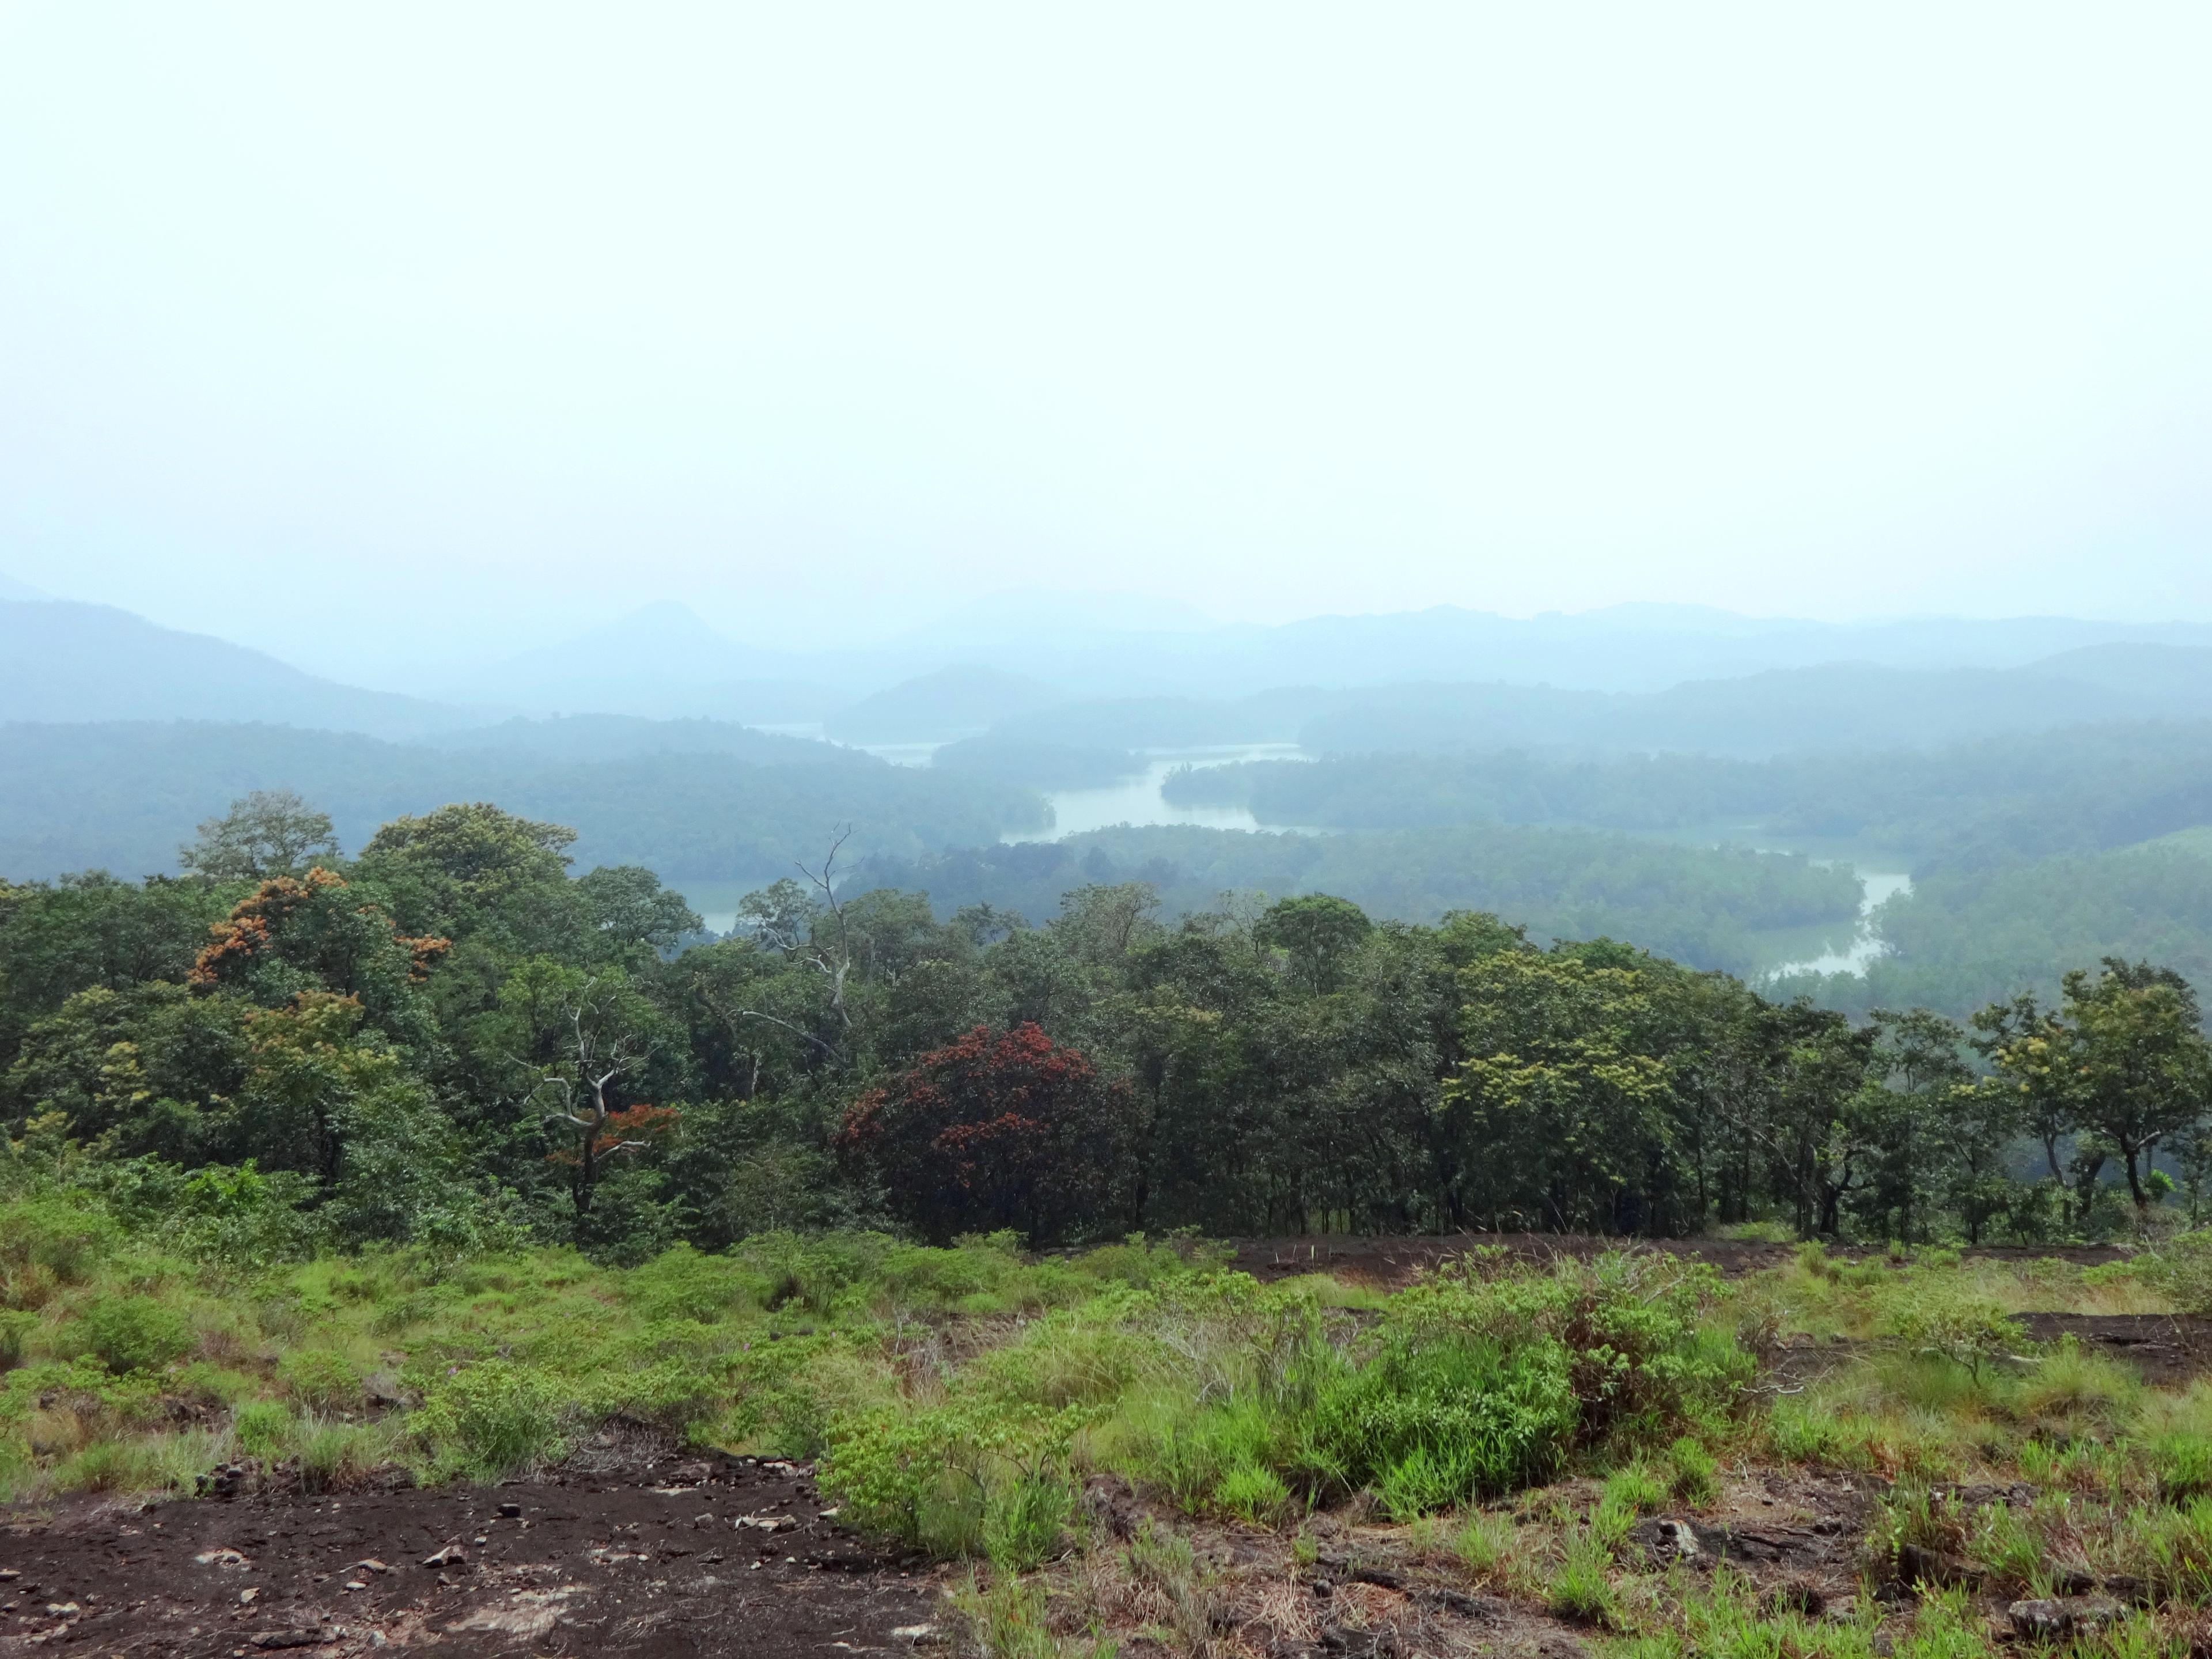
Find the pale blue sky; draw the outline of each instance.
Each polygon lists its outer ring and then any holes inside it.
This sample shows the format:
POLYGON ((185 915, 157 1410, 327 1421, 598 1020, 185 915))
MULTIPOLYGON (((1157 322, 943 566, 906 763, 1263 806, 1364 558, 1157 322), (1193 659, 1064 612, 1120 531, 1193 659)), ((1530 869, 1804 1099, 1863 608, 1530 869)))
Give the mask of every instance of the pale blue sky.
POLYGON ((1013 585, 1158 592, 1231 617, 1457 604, 1519 612, 1656 598, 1827 617, 1936 611, 2212 617, 2212 216, 2204 212, 2212 13, 2199 6, 759 6, 0 4, 0 572, 387 682, 440 653, 516 644, 654 598, 681 597, 726 627, 819 633, 810 609, 835 604, 870 631, 1013 585))

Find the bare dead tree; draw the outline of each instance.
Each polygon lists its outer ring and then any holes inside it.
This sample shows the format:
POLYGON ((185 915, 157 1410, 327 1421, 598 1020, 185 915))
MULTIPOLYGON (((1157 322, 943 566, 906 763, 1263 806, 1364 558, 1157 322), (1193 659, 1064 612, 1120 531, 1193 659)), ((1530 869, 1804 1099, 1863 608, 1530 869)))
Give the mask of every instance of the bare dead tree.
POLYGON ((818 873, 799 860, 797 867, 821 893, 836 928, 837 940, 835 952, 824 951, 817 945, 811 961, 830 978, 832 1006, 849 1037, 853 1023, 844 992, 854 959, 846 916, 834 886, 834 864, 840 851, 854 832, 849 823, 836 833, 818 873))
MULTIPOLYGON (((803 939, 789 919, 766 917, 757 926, 758 933, 793 961, 804 963, 823 975, 829 989, 830 1006, 848 1042, 854 1025, 847 997, 847 985, 854 961, 847 916, 835 886, 835 861, 854 832, 850 824, 841 827, 835 834, 818 870, 795 860, 798 869, 818 892, 836 933, 834 945, 823 943, 818 927, 810 927, 803 939)), ((778 1028, 814 1048, 834 1064, 843 1066, 849 1060, 847 1050, 787 1018, 759 1008, 727 1006, 701 981, 694 980, 702 999, 737 1038, 740 1021, 755 1021, 778 1028)), ((757 1088, 761 1060, 757 1051, 747 1050, 753 1054, 753 1085, 757 1088)))
POLYGON ((608 1125, 618 1115, 609 1093, 622 1078, 637 1070, 649 1056, 649 1050, 627 1033, 607 1034, 588 1016, 593 1012, 592 993, 599 981, 588 978, 568 1009, 569 1037, 561 1062, 539 1067, 528 1097, 539 1103, 547 1121, 573 1128, 578 1137, 578 1164, 572 1188, 578 1214, 588 1213, 603 1165, 613 1158, 647 1147, 647 1140, 617 1134, 610 1139, 608 1125))

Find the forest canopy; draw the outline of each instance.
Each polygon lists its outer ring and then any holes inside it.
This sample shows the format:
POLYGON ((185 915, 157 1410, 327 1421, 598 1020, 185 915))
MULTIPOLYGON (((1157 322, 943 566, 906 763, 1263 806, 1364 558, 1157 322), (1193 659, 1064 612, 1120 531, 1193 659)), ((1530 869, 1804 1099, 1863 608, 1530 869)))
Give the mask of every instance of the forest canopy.
POLYGON ((865 1223, 934 1238, 1005 1226, 1040 1244, 1187 1226, 1219 1234, 1531 1226, 1669 1234, 1773 1217, 1807 1234, 2032 1239, 2119 1228, 2172 1169, 2201 1186, 2201 1106, 2212 1085, 2194 993, 2171 970, 2117 960, 2083 969, 2052 1001, 2002 1000, 1962 1024, 1919 1011, 1851 1018, 1605 938, 1544 944, 1490 914, 1449 909, 1428 924, 1377 921, 1349 898, 1316 893, 1168 917, 1146 881, 1068 882, 1038 925, 990 898, 940 912, 921 892, 843 880, 840 852, 746 898, 734 934, 702 941, 696 915, 647 870, 605 866, 574 873, 572 830, 477 802, 392 820, 351 860, 329 855, 312 806, 262 796, 206 823, 186 861, 201 874, 131 883, 101 875, 0 887, 0 1095, 13 1170, 86 1192, 179 1237, 202 1237, 212 1181, 234 1194, 220 1249, 255 1254, 380 1242, 461 1252, 535 1237, 635 1261, 682 1241, 712 1249, 769 1229, 865 1223), (2068 1043, 2088 1078, 2156 1043, 2166 1103, 2039 1081, 2034 1056, 2068 1043))

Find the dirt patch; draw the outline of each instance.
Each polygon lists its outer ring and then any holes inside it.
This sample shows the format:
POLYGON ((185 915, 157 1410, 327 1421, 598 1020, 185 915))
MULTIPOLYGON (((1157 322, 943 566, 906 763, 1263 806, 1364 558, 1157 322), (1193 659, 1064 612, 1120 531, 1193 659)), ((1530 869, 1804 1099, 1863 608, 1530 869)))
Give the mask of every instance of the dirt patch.
MULTIPOLYGON (((1441 1236, 1317 1236, 1235 1241, 1230 1265, 1265 1282, 1306 1273, 1327 1273, 1347 1279, 1388 1288, 1480 1249, 1502 1249, 1516 1261, 1542 1262, 1564 1257, 1584 1259, 1625 1248, 1651 1250, 1708 1263, 1729 1278, 1783 1265, 1795 1254, 1796 1246, 1702 1238, 1643 1240, 1585 1235, 1463 1233, 1441 1236)), ((2055 1245, 2048 1247, 1983 1247, 1963 1252, 1969 1258, 2009 1261, 2057 1260, 2081 1266, 2104 1265, 2127 1259, 2133 1252, 2119 1245, 2055 1245)), ((1831 1247, 1831 1255, 1846 1260, 1883 1253, 1876 1247, 1831 1247)))
POLYGON ((2047 1344, 2071 1335, 2089 1351, 2106 1353, 2134 1367, 2146 1382, 2156 1386, 2175 1386, 2212 1370, 2212 1318, 2197 1315, 2081 1315, 2058 1313, 2027 1313, 2014 1316, 2034 1340, 2047 1344))
POLYGON ((945 1624, 939 1584, 922 1564, 901 1560, 839 1528, 801 1464, 678 1456, 649 1437, 609 1431, 545 1480, 479 1486, 135 1504, 81 1499, 7 1516, 0 1556, 0 1654, 28 1654, 58 1645, 102 1654, 209 1656, 295 1651, 319 1659, 426 1645, 451 1655, 787 1656, 911 1651, 914 1627, 945 1624))
POLYGON ((1565 1257, 1585 1259, 1626 1247, 1650 1249, 1707 1261, 1731 1277, 1782 1263, 1791 1255, 1790 1246, 1699 1239, 1640 1241, 1582 1235, 1463 1233, 1455 1235, 1380 1237, 1335 1236, 1242 1240, 1235 1243, 1231 1266, 1266 1282, 1306 1273, 1328 1273, 1342 1279, 1384 1286, 1401 1285, 1419 1273, 1461 1258, 1477 1249, 1503 1249, 1515 1261, 1542 1262, 1565 1257))

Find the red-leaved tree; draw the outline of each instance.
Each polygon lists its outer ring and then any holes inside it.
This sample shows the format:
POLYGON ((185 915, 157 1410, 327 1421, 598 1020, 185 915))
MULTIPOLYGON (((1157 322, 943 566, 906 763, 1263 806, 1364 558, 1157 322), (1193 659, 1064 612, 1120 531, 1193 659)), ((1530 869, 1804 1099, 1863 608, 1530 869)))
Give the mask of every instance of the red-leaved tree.
POLYGON ((1136 1103, 1125 1085, 1104 1079, 1082 1053, 1054 1044, 1034 1023, 1006 1032, 980 1025, 945 1047, 922 1055, 898 1077, 862 1096, 848 1109, 837 1139, 841 1157, 881 1180, 893 1213, 921 1236, 939 1241, 962 1234, 1013 1229, 1036 1246, 1093 1234, 1133 1220, 1138 1127, 1136 1103))

